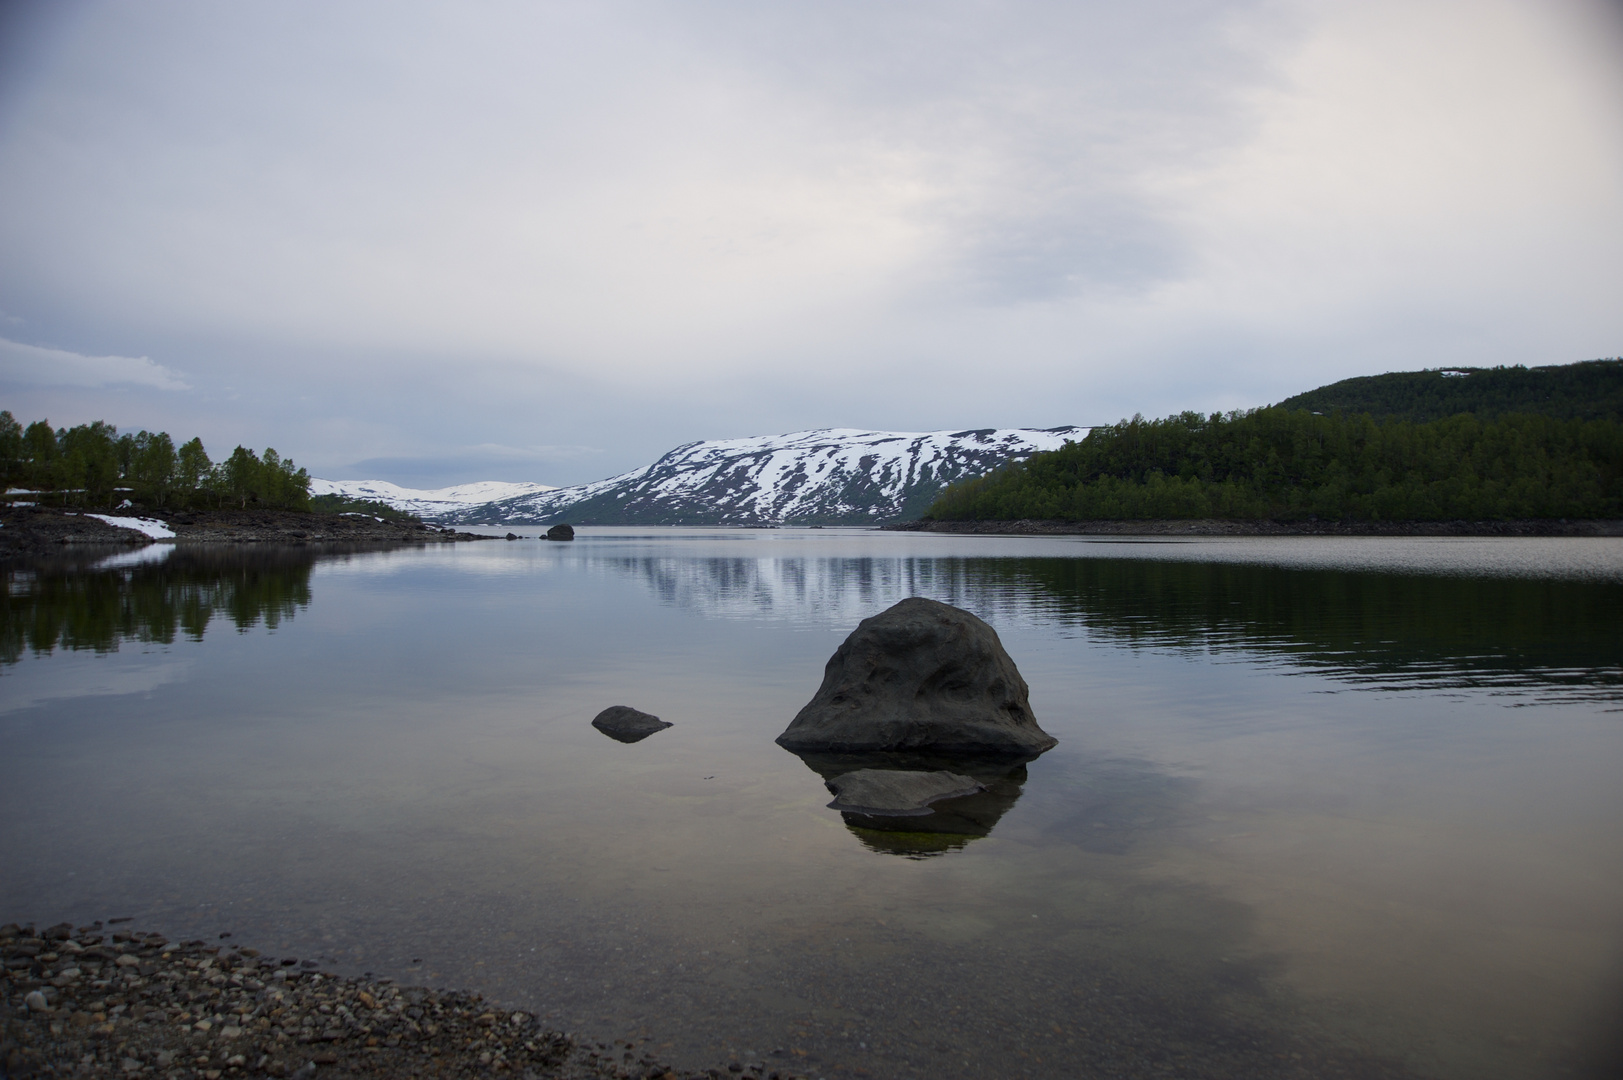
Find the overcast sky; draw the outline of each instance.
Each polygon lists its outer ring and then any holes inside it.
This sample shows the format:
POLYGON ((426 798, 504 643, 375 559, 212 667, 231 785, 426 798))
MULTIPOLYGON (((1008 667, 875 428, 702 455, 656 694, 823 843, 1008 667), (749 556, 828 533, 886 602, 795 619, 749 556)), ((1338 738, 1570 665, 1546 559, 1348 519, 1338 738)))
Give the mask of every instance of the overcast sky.
POLYGON ((578 483, 637 466, 686 441, 835 426, 912 430, 1108 423, 1127 415, 1258 406, 1342 377, 1450 365, 1563 363, 1623 353, 1623 15, 1600 0, 1357 0, 1353 2, 738 2, 424 3, 15 3, 0 5, 0 407, 62 425, 96 419, 202 437, 213 455, 270 444, 320 476, 431 486, 480 479, 578 483))

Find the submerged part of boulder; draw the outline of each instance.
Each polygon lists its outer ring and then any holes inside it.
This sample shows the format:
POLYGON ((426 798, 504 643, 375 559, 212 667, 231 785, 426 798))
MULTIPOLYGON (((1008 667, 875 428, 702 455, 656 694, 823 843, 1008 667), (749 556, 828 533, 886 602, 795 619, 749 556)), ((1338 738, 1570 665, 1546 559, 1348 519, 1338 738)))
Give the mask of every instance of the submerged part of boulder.
POLYGON ((592 725, 606 735, 624 743, 634 743, 673 725, 652 715, 627 706, 617 705, 604 710, 592 721, 592 725))
POLYGON ((861 623, 829 659, 821 687, 776 742, 794 752, 916 751, 958 755, 997 755, 1030 759, 1058 742, 1038 726, 1030 709, 1027 685, 991 627, 972 613, 935 601, 914 596, 861 623))
POLYGON ((986 836, 1020 797, 1028 776, 1024 759, 981 755, 954 757, 946 754, 876 753, 859 754, 798 754, 802 761, 822 778, 825 785, 843 796, 830 806, 841 811, 844 824, 870 850, 912 858, 934 857, 959 849, 976 838, 986 836), (888 773, 890 777, 950 774, 973 785, 969 793, 936 798, 922 814, 900 813, 879 808, 854 809, 841 805, 848 799, 841 787, 845 777, 863 771, 888 773))
POLYGON ((573 540, 575 537, 575 529, 573 525, 555 525, 547 531, 547 540, 573 540))
POLYGON ((920 771, 865 768, 840 775, 827 781, 826 786, 838 796, 828 806, 844 812, 874 816, 923 816, 931 814, 931 804, 947 799, 967 796, 985 790, 985 785, 970 777, 946 771, 920 771))

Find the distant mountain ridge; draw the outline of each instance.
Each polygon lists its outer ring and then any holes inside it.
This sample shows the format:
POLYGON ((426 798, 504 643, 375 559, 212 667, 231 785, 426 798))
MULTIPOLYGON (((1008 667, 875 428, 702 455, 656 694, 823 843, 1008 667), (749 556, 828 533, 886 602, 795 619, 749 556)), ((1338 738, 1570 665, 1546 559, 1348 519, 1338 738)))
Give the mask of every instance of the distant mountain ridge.
POLYGON ((647 467, 593 483, 504 499, 443 515, 443 520, 460 524, 542 524, 566 520, 573 524, 867 524, 918 517, 949 482, 987 473, 1040 450, 1055 449, 1086 434, 1084 428, 1070 426, 1048 429, 985 429, 927 432, 898 432, 824 428, 773 436, 695 442, 672 450, 647 467))
POLYGON ((588 484, 556 489, 537 484, 480 483, 429 491, 403 488, 380 481, 312 481, 311 493, 373 499, 445 524, 739 524, 864 524, 916 518, 950 482, 987 473, 1038 451, 1055 449, 1086 434, 1087 428, 1069 426, 1046 429, 983 429, 925 432, 824 429, 769 436, 695 442, 672 450, 647 467, 588 484))
POLYGON ((1623 359, 1614 358, 1540 367, 1444 368, 1351 378, 1292 396, 1279 403, 1279 407, 1319 412, 1369 413, 1376 417, 1425 422, 1468 412, 1486 420, 1512 413, 1540 414, 1560 419, 1623 419, 1623 359))
POLYGON ((436 489, 413 489, 378 480, 338 481, 311 479, 309 492, 311 496, 336 495, 382 502, 396 509, 431 519, 470 507, 529 494, 559 490, 552 486, 537 483, 484 481, 436 489))

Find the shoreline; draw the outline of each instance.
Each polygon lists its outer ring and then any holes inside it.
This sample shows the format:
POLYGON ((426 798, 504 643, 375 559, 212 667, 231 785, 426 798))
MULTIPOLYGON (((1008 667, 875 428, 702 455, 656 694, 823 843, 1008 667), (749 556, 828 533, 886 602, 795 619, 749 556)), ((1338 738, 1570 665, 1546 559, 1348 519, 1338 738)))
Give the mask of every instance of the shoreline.
POLYGON ((1211 519, 1111 520, 1079 521, 1022 519, 1010 521, 915 521, 887 523, 878 527, 884 531, 910 531, 965 535, 1048 536, 1056 535, 1113 536, 1288 536, 1499 537, 1623 537, 1623 521, 1598 519, 1410 522, 1252 521, 1211 519))
POLYGON ((112 524, 92 515, 101 511, 73 511, 36 507, 7 507, 0 510, 0 559, 58 552, 74 545, 106 545, 141 546, 159 541, 178 544, 247 543, 311 544, 327 543, 433 544, 495 539, 490 536, 439 528, 418 522, 396 522, 364 515, 267 510, 156 511, 136 508, 104 514, 113 518, 138 518, 163 525, 174 536, 154 536, 139 529, 112 524))
POLYGON ((595 1042, 579 1034, 548 1030, 535 1015, 468 992, 396 985, 392 978, 333 974, 311 960, 271 957, 228 940, 169 942, 165 935, 132 930, 128 918, 75 927, 68 922, 37 930, 33 923, 0 925, 0 1070, 14 1079, 43 1075, 159 1076, 174 1080, 234 1080, 241 1077, 307 1078, 325 1075, 470 1077, 508 1076, 530 1080, 710 1080, 721 1075, 746 1080, 805 1080, 798 1074, 770 1069, 765 1063, 679 1071, 653 1051, 648 1041, 595 1042))

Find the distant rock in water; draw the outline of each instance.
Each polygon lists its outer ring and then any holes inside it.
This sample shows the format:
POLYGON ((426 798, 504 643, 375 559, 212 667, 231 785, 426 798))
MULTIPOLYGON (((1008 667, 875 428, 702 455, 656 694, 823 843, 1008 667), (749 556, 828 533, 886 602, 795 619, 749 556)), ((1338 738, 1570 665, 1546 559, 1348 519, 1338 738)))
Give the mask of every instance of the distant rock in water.
POLYGON ((829 659, 821 687, 776 742, 794 753, 908 751, 963 755, 993 755, 1032 758, 1058 742, 1038 726, 1030 710, 1027 685, 991 627, 973 614, 936 601, 914 596, 861 623, 829 659))
POLYGON ((828 806, 843 812, 877 816, 922 816, 931 814, 930 804, 947 799, 966 796, 983 791, 986 785, 970 777, 946 771, 909 771, 886 769, 865 768, 836 776, 825 783, 838 797, 828 806))
POLYGON ((627 706, 619 705, 603 710, 592 722, 592 726, 612 738, 624 743, 634 743, 673 725, 654 716, 627 706))
POLYGON ((552 541, 572 541, 574 537, 574 530, 570 524, 558 524, 549 528, 546 534, 546 539, 552 541))

